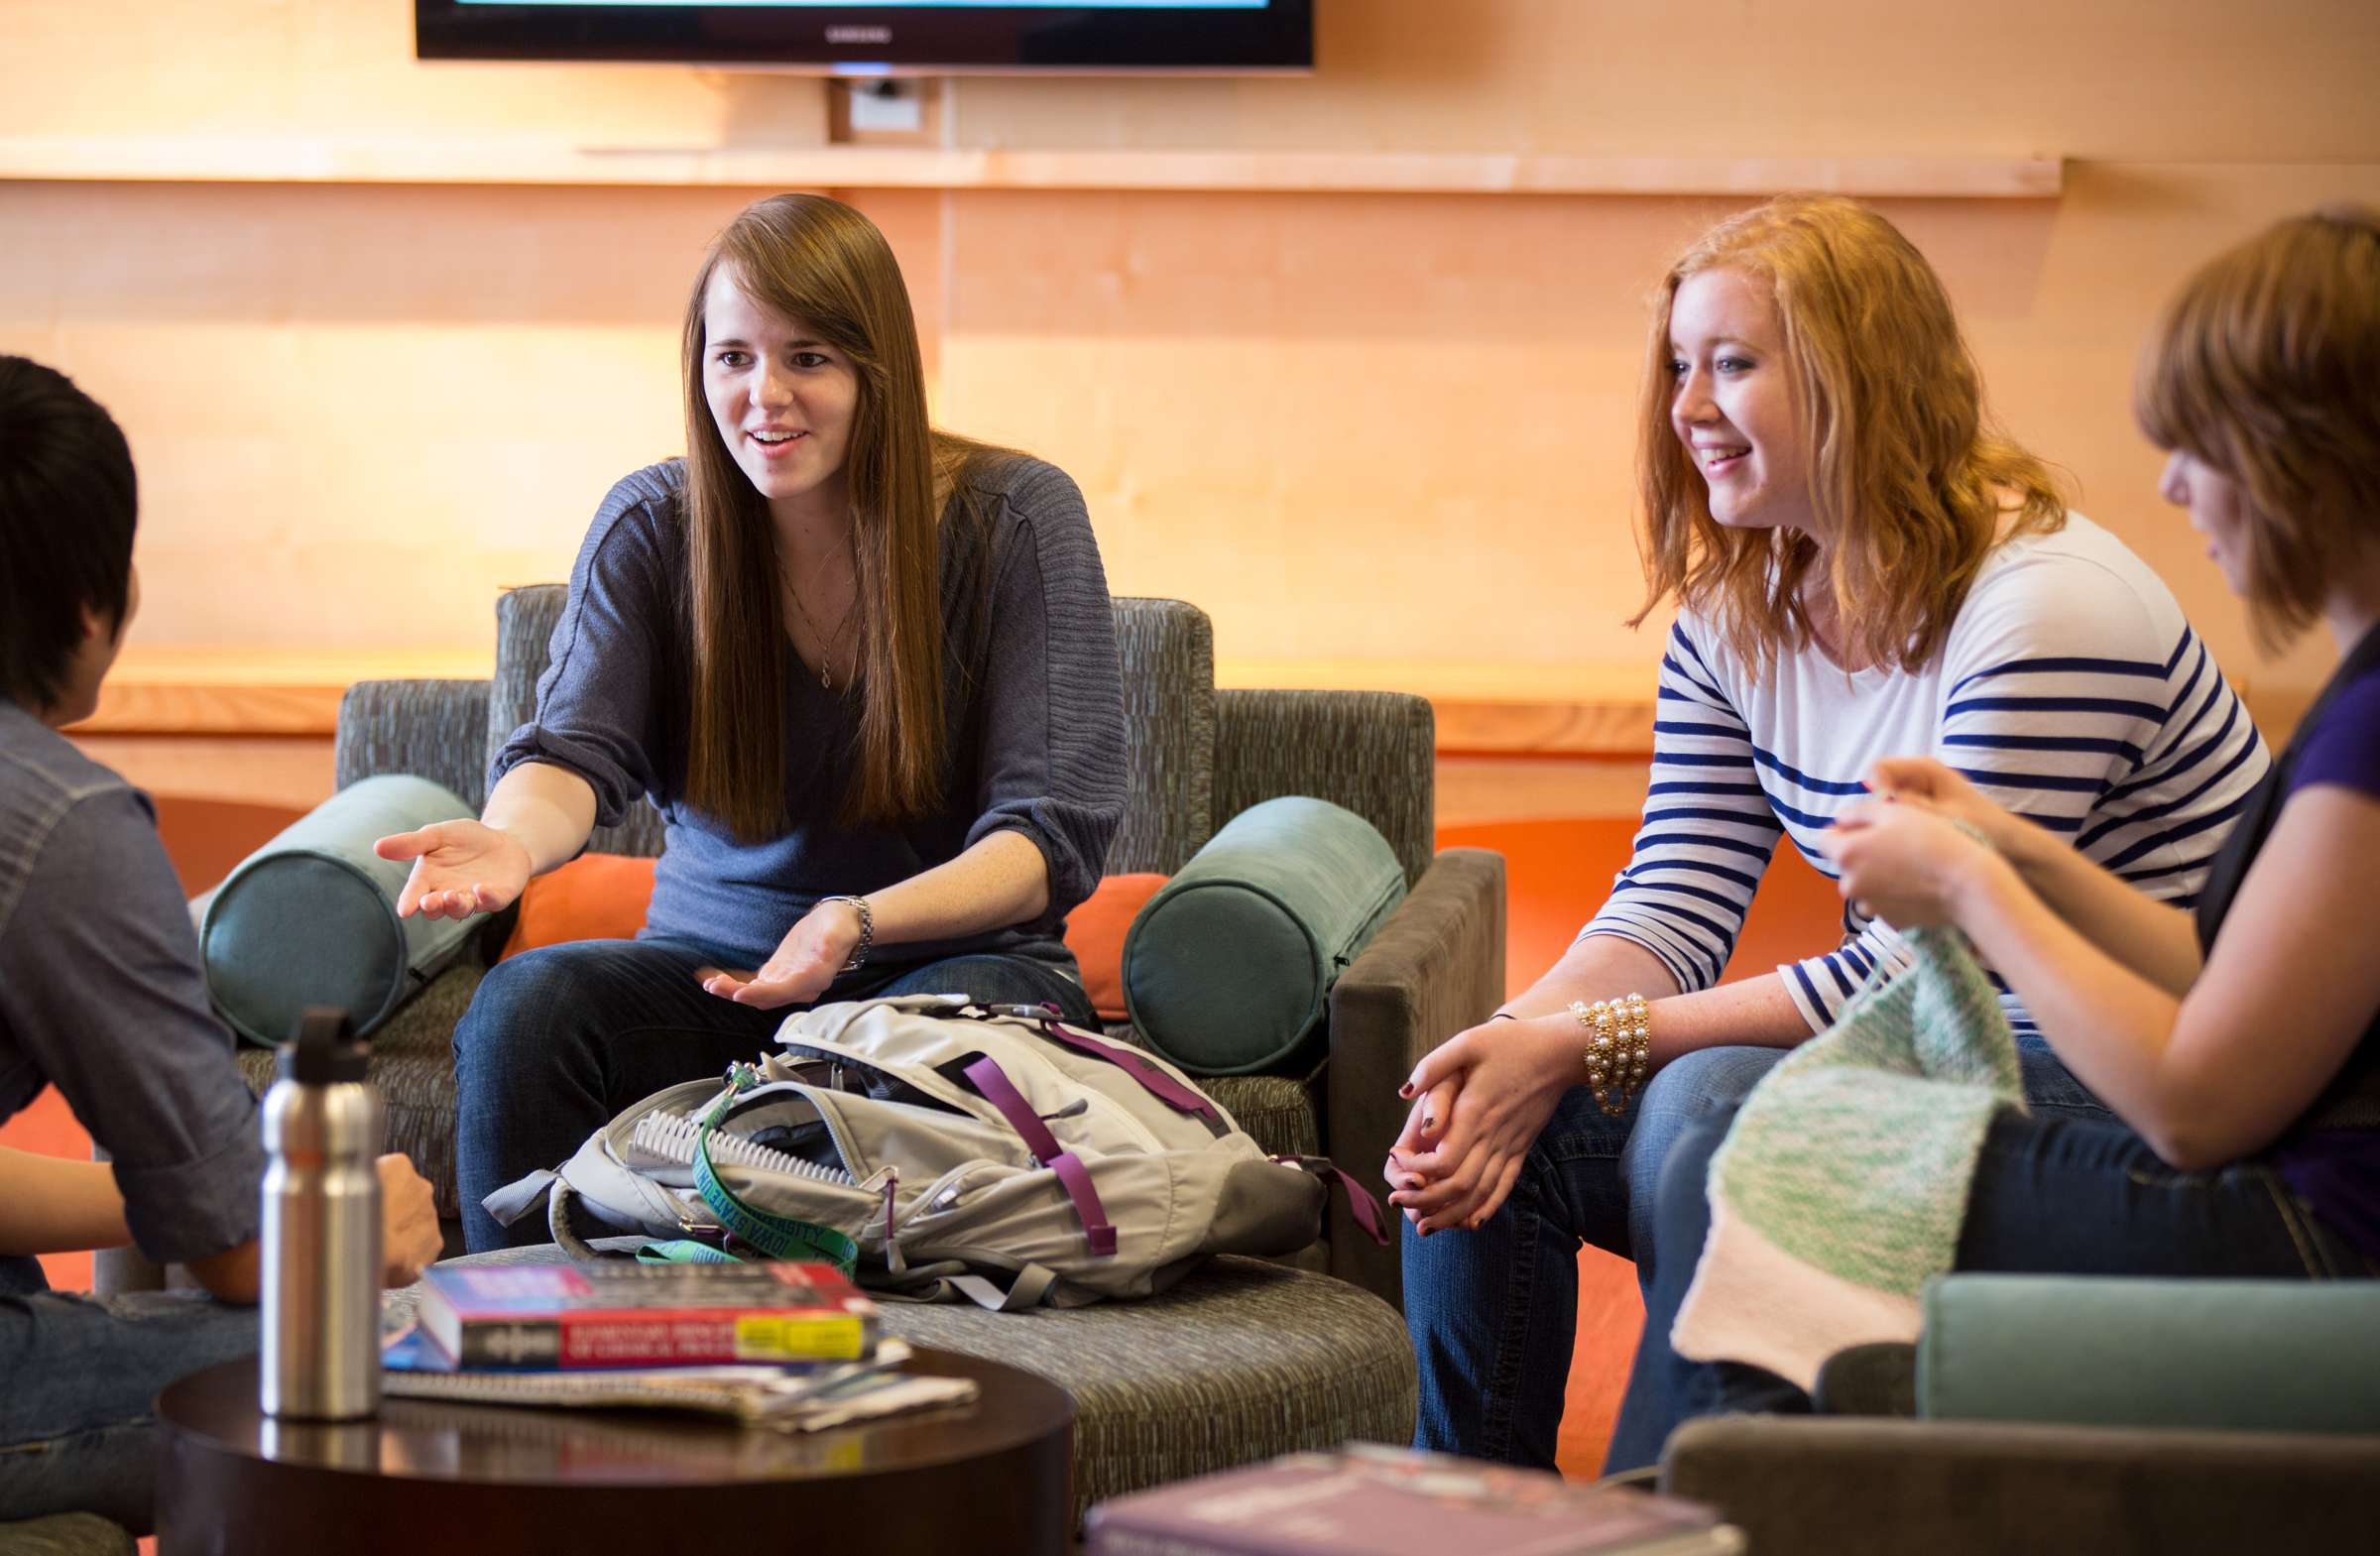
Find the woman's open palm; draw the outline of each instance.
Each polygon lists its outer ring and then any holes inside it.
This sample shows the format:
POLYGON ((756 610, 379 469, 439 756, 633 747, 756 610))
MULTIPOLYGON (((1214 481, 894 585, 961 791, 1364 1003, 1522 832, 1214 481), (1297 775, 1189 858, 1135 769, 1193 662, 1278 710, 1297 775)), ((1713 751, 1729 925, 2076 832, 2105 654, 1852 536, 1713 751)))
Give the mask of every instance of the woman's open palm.
POLYGON ((526 848, 509 834, 473 819, 458 819, 381 838, 373 846, 381 859, 415 862, 397 902, 400 918, 418 912, 429 918, 464 918, 478 912, 499 912, 517 899, 531 878, 532 860, 526 848))

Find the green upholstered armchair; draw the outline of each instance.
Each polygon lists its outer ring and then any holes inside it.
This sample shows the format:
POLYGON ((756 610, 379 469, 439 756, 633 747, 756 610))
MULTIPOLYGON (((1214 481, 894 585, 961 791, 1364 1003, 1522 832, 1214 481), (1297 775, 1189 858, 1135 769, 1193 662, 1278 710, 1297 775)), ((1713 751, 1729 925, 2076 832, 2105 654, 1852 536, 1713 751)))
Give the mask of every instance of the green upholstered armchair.
MULTIPOLYGON (((1211 625, 1202 611, 1181 601, 1126 598, 1114 602, 1127 712, 1130 796, 1108 872, 1174 872, 1241 808, 1280 794, 1315 794, 1363 814, 1384 834, 1405 868, 1410 895, 1337 983, 1330 1005, 1328 1057, 1311 1073, 1215 1078, 1212 1091, 1271 1152, 1330 1154, 1360 1180, 1372 1181, 1404 1118, 1396 1087, 1424 1051, 1458 1029, 1483 1019, 1502 997, 1505 925, 1503 860, 1489 851, 1434 849, 1434 719, 1426 699, 1392 692, 1216 689, 1211 625)), ((499 599, 496 661, 490 680, 364 681, 349 690, 336 735, 336 784, 386 773, 413 773, 448 786, 476 807, 484 800, 489 755, 530 714, 564 589, 544 584, 511 591, 499 599)), ((442 1213, 456 1216, 450 1036, 486 968, 469 954, 434 980, 374 1034, 374 1073, 386 1102, 390 1148, 408 1151, 434 1185, 442 1213)), ((1335 1197, 1328 1237, 1310 1261, 1399 1303, 1397 1250, 1372 1246, 1335 1197)), ((662 844, 658 813, 641 805, 623 825, 596 831, 593 851, 654 856, 662 844)), ((102 1291, 156 1284, 160 1275, 128 1251, 101 1255, 96 1282, 102 1291)), ((259 1091, 270 1081, 271 1054, 248 1049, 242 1067, 259 1091)))
POLYGON ((1721 1416, 1688 1423, 1671 1437, 1660 1473, 1662 1489, 1720 1506, 1762 1556, 2038 1552, 2232 1556, 2248 1552, 2380 1550, 2380 1283, 1951 1275, 1930 1286, 1911 1387, 1918 1415, 1721 1416))

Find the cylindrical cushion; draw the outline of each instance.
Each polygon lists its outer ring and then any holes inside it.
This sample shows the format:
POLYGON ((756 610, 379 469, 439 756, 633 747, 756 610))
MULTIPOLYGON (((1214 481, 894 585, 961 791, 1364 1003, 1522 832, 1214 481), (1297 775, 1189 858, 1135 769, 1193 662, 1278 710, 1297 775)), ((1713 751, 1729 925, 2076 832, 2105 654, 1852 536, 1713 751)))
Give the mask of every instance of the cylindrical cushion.
POLYGON ((1194 1073, 1214 1075, 1284 1071, 1301 1063, 1322 1032, 1330 988, 1405 895, 1405 875, 1390 846, 1365 818, 1325 800, 1291 795, 1266 801, 1238 814, 1142 907, 1127 935, 1123 959, 1126 1004, 1135 1029, 1152 1047, 1194 1073))
POLYGON ((396 902, 411 866, 378 858, 371 847, 377 838, 471 814, 464 800, 439 784, 412 776, 383 775, 361 780, 336 793, 242 861, 206 900, 198 927, 201 956, 213 1005, 238 1034, 255 1042, 282 1042, 303 1009, 325 1005, 345 1009, 361 1033, 369 1033, 454 957, 475 930, 472 921, 397 916, 396 902))
POLYGON ((1938 1279, 1927 1288, 1916 1384, 1921 1415, 1957 1419, 2240 1430, 2380 1433, 2380 1282, 2131 1278, 1963 1274, 1938 1279))

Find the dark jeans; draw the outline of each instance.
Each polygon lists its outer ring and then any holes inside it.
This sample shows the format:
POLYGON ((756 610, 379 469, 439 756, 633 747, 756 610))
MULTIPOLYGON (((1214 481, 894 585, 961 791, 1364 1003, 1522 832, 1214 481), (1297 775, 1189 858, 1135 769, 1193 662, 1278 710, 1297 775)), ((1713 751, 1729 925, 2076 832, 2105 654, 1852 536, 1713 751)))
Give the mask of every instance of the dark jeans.
MULTIPOLYGON (((679 940, 574 942, 526 952, 492 967, 454 1035, 458 1112, 456 1135, 457 1172, 466 1245, 474 1253, 548 1240, 544 1219, 533 1215, 504 1228, 481 1205, 487 1194, 536 1169, 558 1166, 616 1114, 654 1092, 759 1056, 796 1007, 764 1012, 706 994, 695 979, 696 968, 725 963, 716 951, 679 940)), ((1081 987, 1048 964, 985 953, 907 967, 864 968, 830 985, 821 1002, 923 993, 963 993, 983 1004, 1055 1004, 1069 1022, 1097 1029, 1097 1018, 1081 987)))
POLYGON ((73 1510, 95 1511, 140 1534, 150 1531, 159 1446, 154 1400, 167 1385, 198 1370, 254 1353, 258 1345, 257 1310, 218 1303, 201 1293, 155 1291, 100 1297, 45 1291, 36 1268, 7 1270, 8 1291, 0 1296, 0 1521, 73 1510))
MULTIPOLYGON (((2122 1122, 2038 1116, 1996 1119, 1985 1137, 1953 1263, 1960 1270, 2089 1275, 2320 1278, 2371 1276, 2372 1265, 2332 1230, 2316 1221, 2269 1166, 2250 1161, 2208 1173, 2187 1174, 2169 1167, 2122 1122)), ((1688 1362, 1671 1351, 1668 1338, 1695 1271, 1696 1257, 1676 1257, 1659 1272, 1648 1293, 1646 1323, 1606 1464, 1607 1472, 1655 1464, 1672 1429, 1691 1418, 1723 1412, 1808 1413, 1809 1395, 1777 1375, 1744 1364, 1688 1362)), ((1709 1231, 1708 1168, 1733 1115, 1706 1119, 1677 1142, 1657 1190, 1659 1235, 1671 1250, 1699 1252, 1709 1231)))
MULTIPOLYGON (((1659 1250, 1683 1247, 1681 1275, 1690 1275, 1702 1240, 1678 1244, 1656 1220, 1656 1186, 1681 1135, 1716 1109, 1732 1108, 1784 1055, 1782 1048, 1720 1047, 1683 1055, 1661 1068, 1628 1111, 1606 1118, 1584 1087, 1570 1091, 1533 1146, 1503 1208, 1478 1231, 1444 1231, 1424 1240, 1403 1225, 1404 1307, 1420 1367, 1420 1405, 1415 1443, 1422 1448, 1552 1469, 1577 1322, 1577 1253, 1583 1242, 1634 1260, 1648 1299, 1665 1267, 1659 1250)), ((2019 1043, 2027 1098, 2037 1110, 2092 1119, 2111 1117, 2037 1039, 2019 1043)))

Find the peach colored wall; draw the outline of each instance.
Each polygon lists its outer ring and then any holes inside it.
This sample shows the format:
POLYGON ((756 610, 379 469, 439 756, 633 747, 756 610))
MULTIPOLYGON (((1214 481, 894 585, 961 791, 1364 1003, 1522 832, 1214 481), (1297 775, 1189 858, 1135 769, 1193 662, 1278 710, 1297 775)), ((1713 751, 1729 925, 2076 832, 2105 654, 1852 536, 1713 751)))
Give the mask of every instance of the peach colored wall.
MULTIPOLYGON (((1118 591, 1182 594, 1212 611, 1225 655, 1551 664, 1647 657, 1618 621, 1634 598, 1627 474, 1646 289, 1671 251, 1726 203, 1639 197, 963 191, 855 194, 891 231, 926 322, 939 414, 954 426, 1039 449, 1084 484, 1118 591)), ((1947 276, 2012 429, 2074 473, 2087 510, 2162 567, 2242 680, 2303 685, 2320 655, 2258 666, 2235 609, 2152 490, 2156 464, 2124 408, 2134 348, 2159 299, 2196 261, 2275 215, 2337 195, 2380 198, 2380 10, 2363 1, 2012 0, 1987 9, 1845 0, 1666 6, 1635 0, 1321 0, 1320 73, 1306 80, 961 81, 944 107, 959 146, 1492 151, 1695 157, 2042 155, 2076 158, 2058 200, 1885 202, 1947 276)), ((103 397, 129 425, 144 473, 145 643, 438 647, 484 643, 496 586, 563 572, 590 509, 615 474, 678 446, 673 319, 700 244, 754 190, 17 180, 0 182, 0 346, 59 362, 103 397)), ((803 146, 824 133, 818 82, 677 70, 413 64, 405 1, 0 0, 0 153, 38 169, 42 146, 190 136, 330 142, 424 135, 465 169, 533 140, 588 146, 803 146)))

